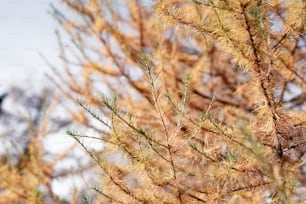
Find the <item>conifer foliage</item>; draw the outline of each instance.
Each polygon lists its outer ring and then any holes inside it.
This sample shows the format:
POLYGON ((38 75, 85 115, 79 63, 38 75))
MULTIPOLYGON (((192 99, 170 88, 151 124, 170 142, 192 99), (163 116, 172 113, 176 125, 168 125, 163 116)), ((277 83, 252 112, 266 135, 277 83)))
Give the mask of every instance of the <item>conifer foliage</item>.
POLYGON ((100 203, 228 203, 264 202, 285 203, 298 202, 302 197, 297 190, 306 184, 303 162, 306 138, 306 77, 305 58, 306 52, 305 29, 305 1, 298 0, 156 0, 152 2, 137 0, 119 1, 97 0, 63 0, 72 13, 65 15, 55 8, 53 13, 72 38, 75 47, 72 51, 61 45, 61 54, 65 69, 57 69, 57 84, 65 85, 62 91, 70 98, 76 100, 80 108, 74 114, 75 121, 88 129, 84 131, 73 130, 69 132, 90 156, 97 167, 99 178, 93 182, 95 193, 84 198, 87 202, 100 203), (104 147, 96 151, 86 144, 86 138, 94 139, 104 147))
POLYGON ((54 192, 53 185, 56 180, 69 176, 73 173, 70 168, 68 171, 64 167, 58 168, 59 164, 70 155, 74 147, 76 147, 76 143, 72 144, 70 148, 62 148, 58 147, 55 154, 49 150, 51 148, 46 148, 47 144, 53 143, 55 138, 50 135, 63 135, 59 131, 66 129, 70 122, 69 118, 59 117, 54 113, 58 111, 60 98, 58 93, 54 93, 48 88, 42 88, 41 91, 35 90, 30 90, 24 87, 12 87, 7 90, 8 94, 4 94, 5 99, 2 105, 2 111, 0 117, 0 140, 1 144, 0 161, 0 203, 6 204, 17 203, 64 203, 54 192), (11 105, 11 110, 7 105, 11 105))

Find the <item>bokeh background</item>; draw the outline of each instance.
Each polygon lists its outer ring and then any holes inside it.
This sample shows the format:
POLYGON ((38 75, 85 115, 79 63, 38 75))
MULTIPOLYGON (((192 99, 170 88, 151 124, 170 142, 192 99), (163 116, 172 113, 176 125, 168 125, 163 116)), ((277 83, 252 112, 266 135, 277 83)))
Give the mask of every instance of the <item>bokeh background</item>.
MULTIPOLYGON (((56 67, 60 67, 59 50, 55 31, 59 31, 66 43, 69 43, 69 39, 61 27, 57 22, 52 15, 52 7, 56 8, 60 7, 62 11, 66 9, 56 0, 0 0, 0 95, 8 92, 8 96, 2 104, 2 108, 6 115, 1 117, 1 133, 7 133, 7 128, 5 124, 9 123, 11 127, 12 121, 16 122, 14 129, 10 129, 7 135, 1 135, 0 149, 0 153, 11 151, 15 141, 9 138, 17 138, 20 144, 28 139, 22 135, 26 130, 27 125, 23 124, 19 121, 13 119, 17 115, 27 115, 31 108, 25 107, 23 101, 21 102, 21 98, 26 99, 31 99, 35 93, 40 93, 42 88, 52 87, 52 84, 46 75, 51 73, 50 68, 43 58, 47 59, 51 63, 56 67), (16 87, 15 94, 12 94, 12 87, 16 87), (18 91, 24 92, 18 96, 18 91)), ((45 145, 50 154, 55 154, 71 145, 72 139, 63 134, 55 134, 45 139, 45 145)), ((80 182, 76 179, 67 178, 69 179, 60 179, 53 182, 52 185, 54 192, 62 197, 69 196, 72 186, 81 186, 80 182)), ((76 165, 75 161, 67 160, 58 165, 61 167, 72 168, 76 165)), ((22 145, 15 144, 17 151, 22 151, 22 145)), ((34 101, 27 101, 31 103, 34 101)))
POLYGON ((40 55, 43 55, 55 64, 59 62, 58 57, 56 37, 54 32, 61 29, 50 13, 52 5, 58 7, 60 3, 58 0, 29 0, 25 1, 21 0, 1 0, 0 13, 0 70, 1 90, 9 84, 23 83, 26 81, 34 81, 39 82, 45 79, 45 74, 49 69, 48 67, 40 55))

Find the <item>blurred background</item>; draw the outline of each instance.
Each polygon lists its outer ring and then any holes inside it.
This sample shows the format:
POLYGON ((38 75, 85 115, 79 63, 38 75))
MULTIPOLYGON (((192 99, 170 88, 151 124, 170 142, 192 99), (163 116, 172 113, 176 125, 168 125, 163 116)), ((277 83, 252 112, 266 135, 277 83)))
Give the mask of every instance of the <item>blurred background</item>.
MULTIPOLYGON (((52 7, 59 7, 60 3, 58 0, 0 0, 0 98, 2 98, 0 120, 0 152, 1 162, 6 162, 6 157, 10 154, 10 162, 15 164, 21 161, 20 156, 26 153, 31 133, 31 128, 29 128, 29 121, 34 122, 34 125, 38 125, 40 118, 45 107, 44 102, 50 100, 54 96, 52 84, 45 74, 51 72, 50 68, 43 58, 47 59, 53 65, 58 67, 60 64, 58 44, 55 33, 56 29, 62 33, 62 38, 65 38, 65 34, 60 26, 51 14, 52 7)), ((64 133, 70 123, 68 118, 61 114, 64 110, 57 109, 52 117, 52 128, 58 130, 62 128, 62 132, 55 131, 46 137, 43 145, 46 149, 45 160, 50 160, 60 152, 68 148, 74 142, 64 133)), ((72 186, 79 186, 77 179, 70 179, 60 178, 50 184, 50 185, 55 194, 63 198, 69 196, 72 186)), ((55 168, 64 168, 70 169, 76 165, 76 161, 69 158, 55 168)), ((83 154, 80 150, 79 156, 83 154)), ((69 42, 67 35, 66 42, 69 42)), ((62 5, 60 9, 64 9, 62 5)))
POLYGON ((30 1, 14 0, 8 1, 2 0, 0 10, 0 72, 1 88, 13 83, 20 83, 25 80, 38 82, 45 79, 44 73, 48 71, 48 67, 39 55, 44 55, 51 61, 55 63, 58 62, 58 56, 56 38, 54 32, 56 29, 60 30, 60 27, 50 14, 50 5, 59 6, 59 1, 55 0, 28 0, 30 1))

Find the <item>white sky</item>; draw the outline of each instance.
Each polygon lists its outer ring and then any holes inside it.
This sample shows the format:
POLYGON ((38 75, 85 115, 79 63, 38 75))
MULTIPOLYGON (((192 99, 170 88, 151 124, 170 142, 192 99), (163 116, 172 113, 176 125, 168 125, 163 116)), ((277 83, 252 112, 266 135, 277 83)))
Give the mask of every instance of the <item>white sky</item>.
POLYGON ((49 69, 45 63, 39 55, 39 53, 43 54, 47 59, 58 64, 59 61, 57 57, 58 54, 56 37, 54 31, 60 27, 49 13, 51 3, 57 7, 60 7, 58 1, 59 0, 0 0, 0 87, 10 84, 14 84, 18 85, 18 80, 22 81, 27 80, 41 80, 45 79, 44 74, 49 69))

